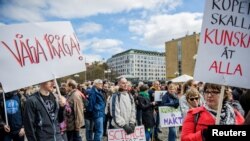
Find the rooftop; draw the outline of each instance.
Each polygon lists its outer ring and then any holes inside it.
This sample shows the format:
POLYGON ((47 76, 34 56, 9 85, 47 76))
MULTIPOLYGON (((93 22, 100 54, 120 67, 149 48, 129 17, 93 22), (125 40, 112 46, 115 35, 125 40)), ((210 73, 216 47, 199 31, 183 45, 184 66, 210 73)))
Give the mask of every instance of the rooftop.
POLYGON ((152 55, 161 56, 165 56, 165 53, 163 52, 150 51, 142 50, 134 49, 131 49, 127 50, 123 52, 113 55, 112 57, 115 57, 127 54, 145 54, 152 55))

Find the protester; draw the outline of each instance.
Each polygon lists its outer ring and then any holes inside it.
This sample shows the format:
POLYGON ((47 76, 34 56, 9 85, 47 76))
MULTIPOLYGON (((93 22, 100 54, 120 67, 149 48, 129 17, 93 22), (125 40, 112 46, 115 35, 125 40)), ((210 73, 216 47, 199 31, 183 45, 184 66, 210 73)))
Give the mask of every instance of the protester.
MULTIPOLYGON (((190 108, 189 104, 187 100, 186 94, 188 90, 192 88, 193 89, 197 89, 198 91, 196 82, 192 79, 191 79, 189 80, 188 81, 184 83, 183 88, 183 94, 180 99, 180 107, 183 118, 184 119, 186 115, 186 114, 190 108)), ((204 101, 203 95, 199 94, 200 95, 199 98, 199 105, 203 105, 204 101)))
MULTIPOLYGON (((157 141, 161 141, 158 136, 158 133, 162 133, 162 132, 159 127, 160 120, 159 117, 158 105, 157 104, 154 108, 156 116, 155 117, 155 121, 156 121, 154 129, 154 140, 157 141)), ((148 92, 150 97, 151 102, 155 101, 154 100, 154 97, 155 91, 161 91, 161 89, 160 82, 156 80, 157 81, 154 81, 152 86, 148 92)))
POLYGON ((148 91, 148 86, 144 84, 145 85, 140 86, 140 90, 138 98, 138 104, 139 106, 142 110, 142 124, 143 124, 145 129, 146 141, 149 141, 152 135, 154 124, 155 126, 154 115, 154 108, 155 102, 151 102, 150 99, 149 95, 147 91, 148 91))
MULTIPOLYGON (((64 113, 65 109, 69 108, 70 108, 69 105, 70 104, 66 102, 65 106, 63 106, 65 107, 60 109, 64 109, 64 110, 59 110, 58 114, 58 118, 60 129, 61 134, 63 141, 68 141, 67 134, 67 119, 65 115, 64 114, 64 113)), ((62 83, 60 88, 59 90, 62 96, 66 99, 67 93, 67 85, 66 83, 62 83)))
POLYGON ((245 114, 245 123, 243 124, 248 125, 250 125, 250 103, 249 105, 250 101, 250 91, 249 89, 247 90, 241 95, 240 100, 240 105, 241 103, 243 110, 244 108, 245 114))
MULTIPOLYGON (((176 95, 177 89, 175 85, 176 84, 170 84, 168 88, 168 91, 162 98, 161 106, 167 106, 175 108, 178 108, 179 104, 179 100, 177 96, 176 95)), ((168 140, 169 141, 175 141, 176 139, 176 131, 175 127, 169 127, 168 140)))
POLYGON ((136 116, 135 103, 133 98, 127 91, 127 79, 125 78, 120 78, 120 79, 118 82, 119 89, 118 93, 114 94, 113 93, 112 99, 110 104, 112 119, 112 126, 115 128, 123 128, 127 134, 130 134, 134 132, 135 127, 136 123, 136 119, 135 114, 136 116))
MULTIPOLYGON (((200 103, 201 103, 200 100, 201 95, 197 89, 195 88, 190 88, 188 91, 187 89, 186 96, 185 95, 188 107, 188 110, 194 108, 201 106, 200 103)), ((183 119, 184 119, 187 113, 186 112, 188 111, 183 111, 182 113, 183 119)))
POLYGON ((241 113, 242 116, 246 115, 245 114, 245 113, 241 105, 238 100, 235 100, 233 99, 232 90, 230 87, 226 87, 224 97, 224 102, 226 102, 241 113))
POLYGON ((103 82, 103 81, 99 79, 95 79, 97 80, 94 80, 93 86, 91 90, 89 92, 89 101, 88 110, 91 111, 92 111, 92 117, 94 125, 94 141, 100 141, 102 140, 103 132, 104 121, 105 111, 105 106, 106 102, 105 96, 102 90, 103 82))
POLYGON ((62 141, 62 138, 60 132, 59 126, 59 122, 57 118, 59 109, 59 104, 62 108, 65 105, 66 101, 63 97, 59 97, 51 92, 53 92, 54 81, 48 81, 40 84, 40 90, 28 98, 25 105, 24 116, 24 125, 26 136, 28 140, 29 141, 62 141))
POLYGON ((142 110, 139 105, 138 100, 139 93, 138 93, 141 86, 145 84, 143 82, 139 82, 136 88, 135 87, 134 101, 135 99, 136 109, 136 117, 137 125, 141 125, 142 123, 142 110))
POLYGON ((68 92, 66 97, 67 99, 67 103, 69 104, 69 108, 65 108, 65 112, 67 128, 67 135, 68 141, 82 141, 82 139, 80 135, 80 130, 83 125, 84 118, 83 115, 83 103, 81 95, 81 91, 78 90, 76 81, 72 79, 68 79, 67 82, 67 92, 68 92))
MULTIPOLYGON (((181 141, 204 141, 207 137, 207 129, 209 125, 215 125, 216 118, 219 102, 219 96, 221 89, 221 85, 206 83, 204 87, 204 95, 206 103, 202 106, 197 108, 190 109, 187 114, 186 118, 184 119, 181 136, 181 141)), ((233 109, 228 103, 224 102, 222 108, 221 112, 220 125, 234 125, 243 124, 244 120, 243 116, 236 110, 233 109)))
MULTIPOLYGON (((85 130, 85 136, 87 141, 93 141, 93 131, 94 125, 92 117, 92 111, 89 110, 88 105, 87 103, 85 110, 84 111, 85 130)), ((88 86, 87 86, 85 95, 88 102, 89 104, 89 96, 92 86, 91 87, 90 83, 87 83, 88 86)))
POLYGON ((240 98, 240 103, 242 107, 245 112, 245 115, 244 115, 246 118, 247 113, 250 112, 250 90, 249 89, 243 93, 240 98))
POLYGON ((1 99, 0 97, 0 128, 2 128, 4 129, 3 136, 3 141, 12 141, 10 140, 17 141, 24 141, 25 131, 24 132, 23 121, 23 116, 25 103, 26 99, 22 94, 18 93, 18 91, 13 91, 11 92, 5 93, 5 100, 6 100, 4 104, 3 101, 3 94, 0 95, 1 99), (7 113, 8 120, 8 124, 6 123, 5 114, 6 113, 7 113), (6 107, 6 111, 5 112, 4 105, 5 103, 6 107))

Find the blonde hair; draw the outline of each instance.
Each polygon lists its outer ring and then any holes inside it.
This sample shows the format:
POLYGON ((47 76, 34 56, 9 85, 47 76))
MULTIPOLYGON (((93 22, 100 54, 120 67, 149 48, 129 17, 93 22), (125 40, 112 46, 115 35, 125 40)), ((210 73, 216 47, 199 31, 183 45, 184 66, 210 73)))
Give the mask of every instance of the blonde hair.
POLYGON ((196 97, 200 98, 200 94, 198 90, 195 88, 189 88, 191 89, 187 90, 186 95, 186 100, 187 100, 191 97, 196 97))

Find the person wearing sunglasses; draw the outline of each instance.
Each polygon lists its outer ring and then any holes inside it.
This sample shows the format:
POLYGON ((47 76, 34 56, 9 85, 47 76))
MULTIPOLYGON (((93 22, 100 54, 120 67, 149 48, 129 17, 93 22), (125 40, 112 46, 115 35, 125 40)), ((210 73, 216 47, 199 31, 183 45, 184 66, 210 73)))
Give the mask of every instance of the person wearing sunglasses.
MULTIPOLYGON (((185 118, 187 113, 190 108, 190 101, 188 95, 187 97, 187 92, 191 89, 193 90, 188 93, 197 93, 197 92, 193 92, 196 90, 198 91, 197 87, 197 85, 195 81, 196 80, 190 79, 192 80, 189 80, 185 83, 183 85, 183 95, 181 96, 179 102, 180 100, 180 107, 183 118, 183 119, 185 118)), ((203 105, 203 104, 205 101, 203 95, 202 95, 198 92, 198 94, 199 94, 198 98, 199 97, 198 103, 199 105, 203 105)))
MULTIPOLYGON (((182 128, 181 137, 181 141, 202 141, 206 140, 208 134, 207 129, 209 125, 215 125, 217 112, 219 103, 219 96, 221 89, 221 85, 214 84, 210 83, 206 83, 204 87, 204 92, 205 104, 199 107, 190 109, 187 114, 185 119, 184 120, 182 128)), ((222 106, 220 120, 219 125, 240 125, 244 123, 244 117, 236 110, 231 106, 228 103, 224 102, 222 106)))
POLYGON ((189 107, 189 109, 199 107, 200 105, 200 94, 198 90, 193 88, 192 88, 188 90, 186 94, 186 99, 188 103, 189 107))

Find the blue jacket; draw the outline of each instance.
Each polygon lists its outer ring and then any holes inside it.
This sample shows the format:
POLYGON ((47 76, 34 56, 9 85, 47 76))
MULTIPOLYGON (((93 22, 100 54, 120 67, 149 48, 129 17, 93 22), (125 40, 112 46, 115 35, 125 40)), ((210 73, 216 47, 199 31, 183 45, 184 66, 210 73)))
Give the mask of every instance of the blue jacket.
POLYGON ((168 92, 162 97, 161 106, 168 106, 176 108, 179 106, 179 100, 175 95, 169 94, 168 92))
POLYGON ((101 90, 99 90, 94 86, 88 91, 87 91, 89 98, 89 105, 88 103, 87 111, 93 112, 92 113, 92 117, 96 119, 96 118, 103 117, 104 117, 105 113, 105 105, 106 107, 105 99, 104 95, 101 90))

